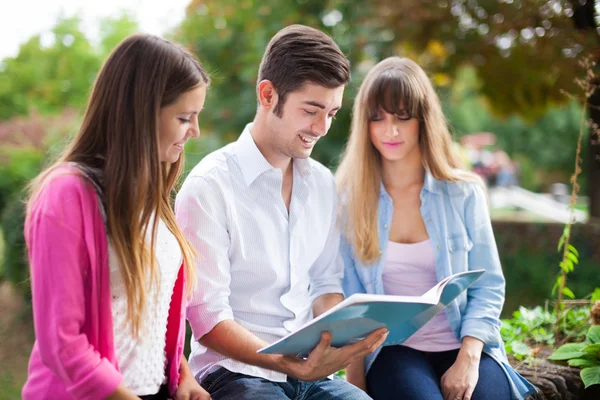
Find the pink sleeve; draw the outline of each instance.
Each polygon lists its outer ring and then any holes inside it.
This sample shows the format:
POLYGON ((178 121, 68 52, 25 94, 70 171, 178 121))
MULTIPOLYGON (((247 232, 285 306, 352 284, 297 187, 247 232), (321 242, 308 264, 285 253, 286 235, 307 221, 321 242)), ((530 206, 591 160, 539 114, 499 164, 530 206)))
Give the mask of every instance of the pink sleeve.
POLYGON ((66 174, 51 178, 35 201, 25 228, 30 260, 35 334, 42 360, 49 369, 64 382, 66 389, 75 399, 98 399, 106 397, 115 390, 122 380, 120 373, 107 359, 102 357, 89 341, 83 329, 86 318, 85 284, 90 262, 85 241, 86 217, 95 208, 95 197, 78 175, 66 174))

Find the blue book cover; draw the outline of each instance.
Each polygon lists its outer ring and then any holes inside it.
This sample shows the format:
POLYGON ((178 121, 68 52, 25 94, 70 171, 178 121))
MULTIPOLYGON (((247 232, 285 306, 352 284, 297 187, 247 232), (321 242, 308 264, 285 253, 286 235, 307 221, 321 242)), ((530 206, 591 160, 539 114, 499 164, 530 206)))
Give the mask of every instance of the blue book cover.
POLYGON ((312 320, 302 327, 270 345, 259 350, 258 353, 295 355, 305 357, 313 350, 320 341, 321 333, 327 331, 332 334, 332 347, 339 347, 358 342, 372 332, 381 327, 387 327, 389 333, 383 346, 401 344, 435 316, 478 279, 486 271, 482 269, 464 272, 447 277, 421 296, 399 296, 364 294, 354 294, 318 317, 312 320))

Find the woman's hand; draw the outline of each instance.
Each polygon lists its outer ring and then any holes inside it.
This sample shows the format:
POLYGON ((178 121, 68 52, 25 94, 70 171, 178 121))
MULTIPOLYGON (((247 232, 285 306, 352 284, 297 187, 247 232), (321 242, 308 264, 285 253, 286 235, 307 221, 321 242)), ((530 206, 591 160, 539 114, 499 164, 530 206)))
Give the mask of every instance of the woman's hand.
POLYGON ((450 367, 442 377, 441 384, 442 393, 445 400, 470 400, 479 378, 479 360, 475 360, 461 359, 457 358, 456 362, 450 367))
POLYGON ((479 378, 479 365, 483 346, 483 342, 473 337, 467 336, 463 338, 462 345, 455 362, 446 372, 442 377, 441 382, 442 393, 445 400, 470 400, 479 378))
POLYGON ((192 375, 186 375, 181 376, 177 391, 174 398, 176 400, 210 400, 211 398, 209 393, 204 389, 200 385, 192 375))
POLYGON ((200 385, 196 380, 190 369, 189 365, 184 356, 181 361, 179 372, 180 374, 179 384, 175 395, 174 400, 210 400, 211 398, 210 394, 203 388, 200 385))

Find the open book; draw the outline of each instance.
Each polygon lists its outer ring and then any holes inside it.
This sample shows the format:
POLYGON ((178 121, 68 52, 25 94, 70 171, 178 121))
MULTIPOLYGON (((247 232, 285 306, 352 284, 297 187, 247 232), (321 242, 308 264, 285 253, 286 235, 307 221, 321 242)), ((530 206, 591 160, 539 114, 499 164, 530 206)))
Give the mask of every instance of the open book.
POLYGON ((444 279, 421 296, 401 296, 362 294, 354 294, 318 317, 310 321, 302 327, 270 345, 259 350, 258 353, 295 355, 306 357, 316 346, 320 340, 321 333, 328 330, 332 335, 332 346, 339 347, 359 341, 375 330, 381 327, 387 327, 389 333, 383 345, 401 344, 435 316, 464 291, 486 271, 482 269, 455 274, 444 279))

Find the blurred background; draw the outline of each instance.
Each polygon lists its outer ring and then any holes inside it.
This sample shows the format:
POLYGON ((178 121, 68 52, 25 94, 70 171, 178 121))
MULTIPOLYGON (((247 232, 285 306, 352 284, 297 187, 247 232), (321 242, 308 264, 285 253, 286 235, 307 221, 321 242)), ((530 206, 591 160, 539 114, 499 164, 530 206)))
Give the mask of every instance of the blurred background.
POLYGON ((440 94, 464 168, 478 172, 488 184, 492 219, 507 282, 506 316, 522 305, 533 306, 551 298, 561 259, 556 247, 567 221, 574 218, 571 242, 579 251, 579 263, 569 277, 569 286, 577 298, 588 298, 600 282, 600 147, 594 134, 599 120, 600 93, 594 91, 596 67, 591 64, 600 58, 599 2, 582 0, 285 0, 172 0, 166 3, 147 0, 60 1, 22 0, 10 5, 0 4, 0 240, 0 400, 19 398, 33 339, 27 267, 23 238, 23 186, 61 150, 67 140, 76 133, 95 74, 113 47, 127 35, 140 31, 155 33, 181 43, 197 54, 213 81, 200 122, 202 137, 186 146, 186 172, 208 153, 236 139, 256 110, 255 87, 259 62, 269 38, 282 27, 296 22, 312 26, 331 34, 352 63, 352 81, 345 94, 343 107, 327 136, 316 147, 312 156, 334 170, 348 134, 351 107, 356 91, 367 71, 380 60, 393 54, 412 58, 426 70, 440 94), (569 210, 580 134, 581 138, 577 199, 569 210))

